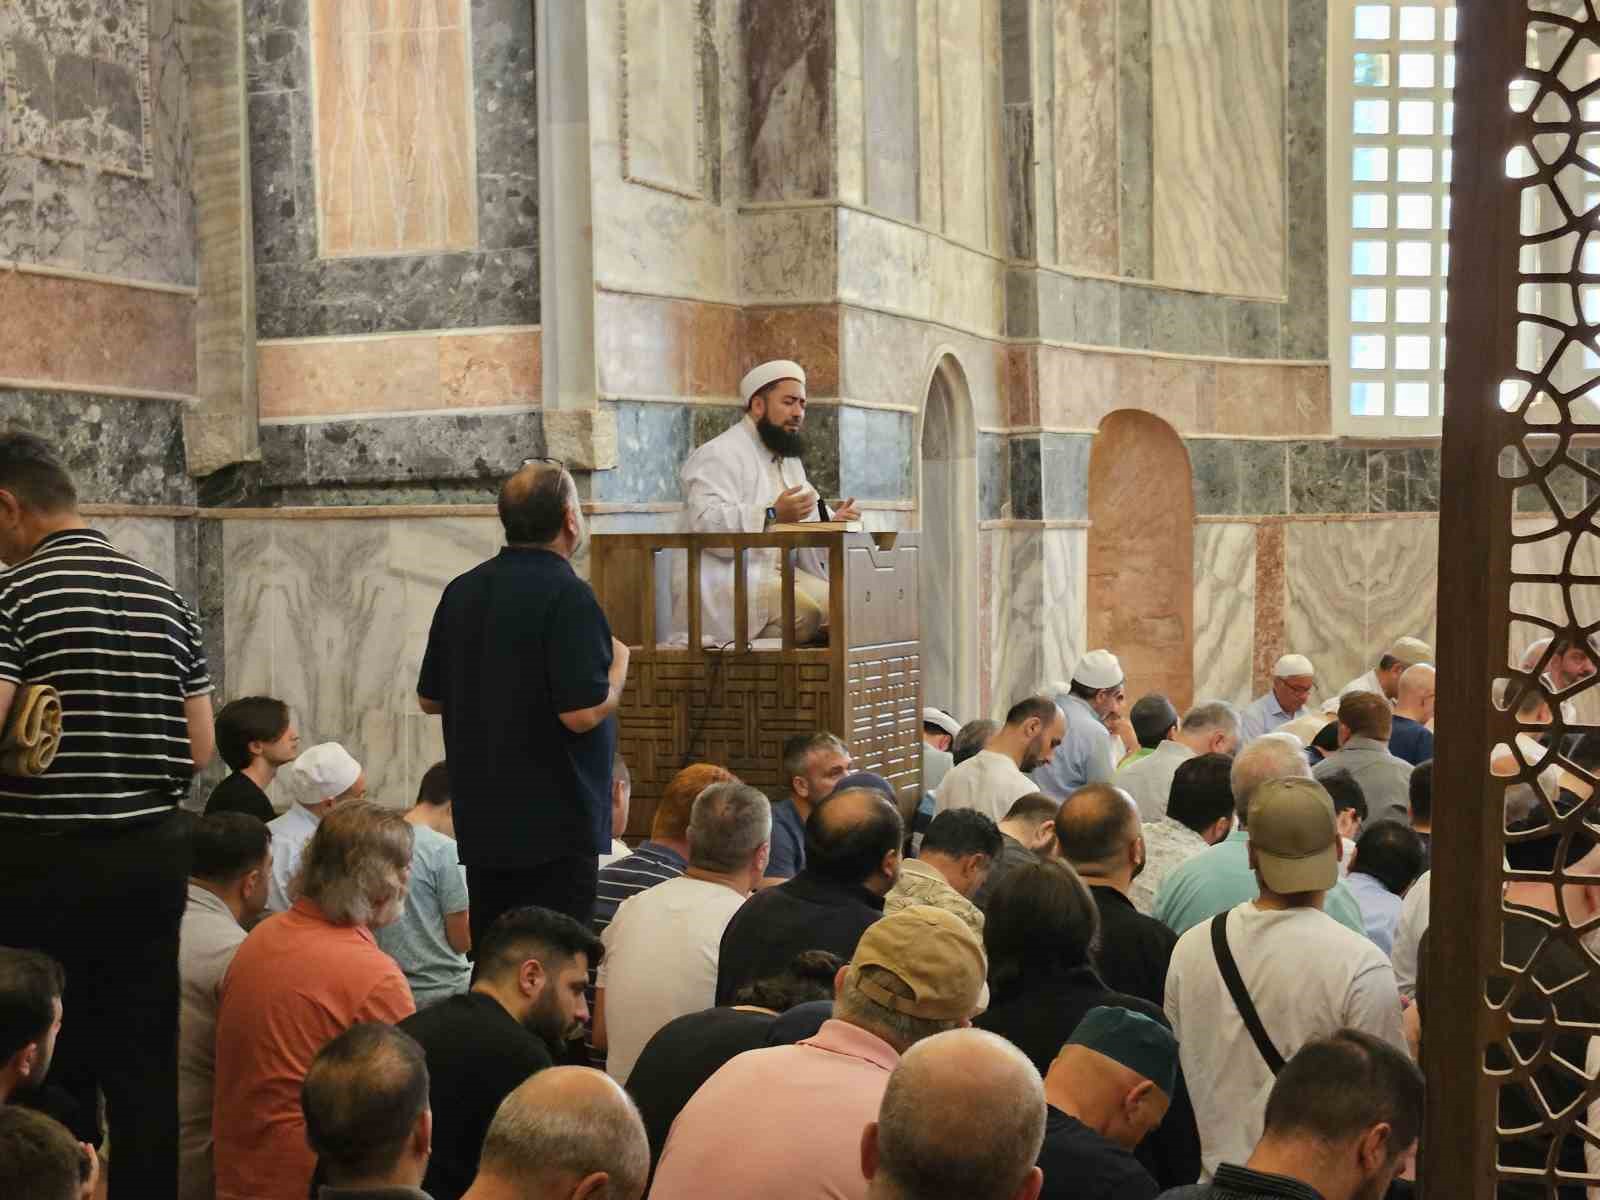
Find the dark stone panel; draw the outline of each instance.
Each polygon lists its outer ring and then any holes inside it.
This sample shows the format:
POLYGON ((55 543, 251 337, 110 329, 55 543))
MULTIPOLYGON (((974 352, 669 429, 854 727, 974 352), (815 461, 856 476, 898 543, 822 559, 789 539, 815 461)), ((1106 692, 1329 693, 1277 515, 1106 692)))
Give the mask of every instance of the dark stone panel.
POLYGON ((309 30, 302 24, 257 23, 247 18, 245 34, 245 56, 248 93, 303 90, 309 87, 309 30))
POLYGON ((485 250, 538 244, 538 199, 533 8, 524 0, 473 0, 472 15, 480 244, 485 250))
POLYGON ((1002 150, 1004 157, 1007 240, 1008 251, 1013 258, 1030 259, 1036 256, 1036 224, 1034 198, 1033 104, 1029 103, 1009 103, 1002 110, 1002 150))
POLYGON ((492 481, 494 487, 526 459, 544 454, 542 423, 539 413, 422 415, 262 426, 260 441, 262 459, 259 483, 262 488, 334 485, 364 487, 393 484, 430 485, 443 481, 492 481))
POLYGON ((1147 300, 1149 316, 1149 349, 1174 353, 1213 354, 1226 344, 1226 301, 1218 296, 1161 289, 1149 289, 1147 300))
POLYGON ((1283 304, 1271 301, 1226 300, 1225 305, 1226 335, 1226 352, 1229 356, 1244 358, 1276 358, 1280 356, 1283 304))
POLYGON ((1288 59, 1286 109, 1286 160, 1288 191, 1288 251, 1286 281, 1288 302, 1283 319, 1282 354, 1287 358, 1319 360, 1328 357, 1326 121, 1327 39, 1328 13, 1327 0, 1296 0, 1288 6, 1288 59))
POLYGON ((1047 433, 1040 437, 1042 465, 1042 512, 1045 519, 1088 519, 1087 501, 1090 448, 1094 435, 1061 434, 1047 433))
POLYGON ((1118 44, 1119 237, 1121 274, 1144 279, 1153 276, 1153 129, 1150 0, 1119 0, 1117 24, 1118 44))
MULTIPOLYGON (((1412 448, 1406 452, 1409 460, 1408 493, 1408 510, 1416 512, 1438 512, 1439 506, 1440 455, 1436 447, 1412 448)), ((1588 494, 1594 494, 1592 485, 1588 494)))
POLYGON ((623 401, 604 405, 616 414, 618 441, 618 468, 593 473, 594 499, 604 501, 675 501, 683 497, 679 474, 690 449, 691 414, 686 405, 623 401))
POLYGON ((0 428, 20 428, 42 437, 53 446, 73 476, 82 502, 141 505, 185 505, 195 503, 195 486, 186 469, 181 407, 174 402, 63 392, 34 392, 0 388, 0 428))
POLYGON ((1009 481, 1011 505, 1010 517, 1021 520, 1037 520, 1043 518, 1042 470, 1040 438, 1036 436, 1015 436, 1009 439, 1009 481))
POLYGON ((1241 514, 1241 481, 1240 448, 1244 443, 1229 439, 1188 439, 1185 443, 1189 455, 1195 512, 1197 516, 1241 514))
POLYGON ((1118 346, 1121 321, 1119 309, 1119 293, 1140 290, 1127 288, 1114 282, 1091 279, 1072 279, 1074 336, 1071 340, 1091 345, 1118 346))
POLYGON ((1030 37, 1030 13, 1034 0, 1002 0, 1000 12, 1002 87, 1003 93, 1002 103, 1008 105, 1033 101, 1030 37))
POLYGON ((751 199, 820 198, 827 195, 832 177, 832 81, 836 39, 832 0, 790 0, 776 5, 763 0, 743 0, 738 18, 747 63, 747 176, 751 199))
POLYGON ((1366 450, 1320 442, 1290 443, 1288 452, 1290 505, 1292 513, 1361 513, 1369 511, 1366 450))
POLYGON ((809 482, 825 500, 841 499, 841 413, 838 405, 814 405, 808 409, 805 424, 806 447, 801 457, 809 482))
POLYGON ((1115 297, 1118 324, 1115 338, 1111 344, 1134 349, 1150 349, 1152 342, 1152 297, 1156 289, 1147 287, 1127 286, 1119 289, 1115 297))
POLYGON ((692 448, 697 448, 714 438, 740 421, 745 414, 740 407, 730 406, 693 406, 691 432, 692 448))
POLYGON ((1287 450, 1284 442, 1239 441, 1237 445, 1240 476, 1240 513, 1248 515, 1279 515, 1288 512, 1286 490, 1287 450))
POLYGON ((255 253, 258 271, 267 263, 302 261, 314 255, 315 209, 303 209, 294 131, 297 110, 307 101, 304 93, 274 91, 248 96, 250 146, 253 192, 252 216, 255 253))
POLYGON ((1009 440, 1004 434, 979 434, 977 444, 980 509, 980 520, 1003 519, 1010 501, 1009 440))
POLYGON ((1006 334, 1011 337, 1024 338, 1040 337, 1042 333, 1058 340, 1069 340, 1058 333, 1041 331, 1041 308, 1038 291, 1040 285, 1056 285, 1059 281, 1053 277, 1042 277, 1039 272, 1024 268, 1012 268, 1006 272, 1006 334))
POLYGON ((196 595, 190 598, 195 607, 212 680, 217 696, 226 696, 225 631, 223 521, 197 518, 179 523, 180 528, 187 526, 191 531, 196 589, 196 595))
POLYGON ((910 413, 840 406, 838 410, 839 447, 839 487, 846 496, 875 500, 913 500, 915 496, 914 464, 917 457, 915 445, 915 416, 910 413))

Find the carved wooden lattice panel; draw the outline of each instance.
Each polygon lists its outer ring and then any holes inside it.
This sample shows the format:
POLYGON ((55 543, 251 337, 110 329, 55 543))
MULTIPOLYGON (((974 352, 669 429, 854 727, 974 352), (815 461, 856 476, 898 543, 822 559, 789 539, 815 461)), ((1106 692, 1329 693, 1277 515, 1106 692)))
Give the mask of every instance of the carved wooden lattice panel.
POLYGON ((855 649, 848 652, 846 690, 846 740, 852 749, 858 769, 875 771, 886 778, 899 792, 920 780, 921 752, 921 662, 919 642, 855 649))

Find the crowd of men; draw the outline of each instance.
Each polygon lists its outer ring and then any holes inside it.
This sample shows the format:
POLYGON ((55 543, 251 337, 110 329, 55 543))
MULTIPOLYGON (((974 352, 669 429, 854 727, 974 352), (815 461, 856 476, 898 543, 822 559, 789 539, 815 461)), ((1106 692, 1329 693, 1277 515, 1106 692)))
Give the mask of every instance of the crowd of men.
MULTIPOLYGON (((531 460, 501 488, 505 549, 448 585, 439 601, 416 689, 420 708, 442 718, 446 753, 405 808, 368 796, 363 763, 334 741, 303 747, 289 706, 271 696, 238 697, 215 714, 197 620, 176 590, 87 527, 60 459, 35 436, 0 435, 0 710, 26 686, 55 686, 66 710, 57 764, 42 774, 0 777, 0 1195, 202 1200, 823 1197, 1277 1197, 1367 1200, 1414 1176, 1424 1090, 1417 1067, 1432 809, 1432 649, 1405 637, 1315 712, 1313 664, 1293 652, 1277 660, 1267 692, 1246 707, 1145 695, 1129 706, 1122 664, 1109 649, 1085 653, 1068 681, 1015 701, 1000 722, 924 713, 928 793, 915 815, 828 730, 793 737, 781 749, 782 795, 769 796, 708 762, 684 766, 656 801, 643 842, 623 845, 631 788, 615 735, 629 655, 570 561, 587 536, 575 484, 559 464, 531 460), (194 813, 182 805, 214 748, 232 770, 194 813)), ((1600 874, 1600 847, 1555 829, 1571 797, 1561 776, 1542 777, 1507 855, 1511 864, 1600 874)), ((1508 894, 1507 954, 1533 958, 1551 912, 1600 917, 1600 889, 1518 882, 1508 894)), ((1600 1004, 1567 982, 1586 965, 1543 954, 1539 980, 1570 1021, 1595 1020, 1600 1004)), ((1517 1163, 1585 1170, 1584 1138, 1529 1134, 1506 1149, 1517 1163)), ((1581 647, 1546 642, 1527 670, 1593 673, 1581 647)), ((1532 1127, 1530 1102, 1506 1088, 1502 1125, 1532 1127)), ((1574 1031, 1560 1052, 1583 1064, 1588 1041, 1574 1031)))

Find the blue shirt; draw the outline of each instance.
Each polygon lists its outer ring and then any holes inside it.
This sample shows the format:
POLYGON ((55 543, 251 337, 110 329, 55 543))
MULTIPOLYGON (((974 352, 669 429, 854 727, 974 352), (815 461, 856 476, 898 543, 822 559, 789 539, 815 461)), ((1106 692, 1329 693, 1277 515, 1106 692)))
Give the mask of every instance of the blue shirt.
POLYGON ((1051 762, 1035 769, 1031 777, 1041 792, 1062 800, 1076 789, 1088 783, 1110 781, 1116 766, 1111 734, 1092 707, 1079 697, 1066 692, 1055 698, 1066 717, 1067 727, 1062 743, 1056 748, 1051 762))
POLYGON ((1270 688, 1267 693, 1255 699, 1240 710, 1240 746, 1258 737, 1274 731, 1283 725, 1304 715, 1308 710, 1303 706, 1295 712, 1286 712, 1278 702, 1275 694, 1270 688))
MULTIPOLYGON (((1184 862, 1168 875, 1157 892, 1153 915, 1180 936, 1188 929, 1220 913, 1259 896, 1260 887, 1248 862, 1248 830, 1235 829, 1228 838, 1184 862)), ((1324 911, 1347 928, 1362 934, 1367 933, 1360 906, 1342 880, 1327 893, 1324 911)))
POLYGON ((1389 742, 1389 753, 1415 766, 1433 758, 1434 734, 1424 724, 1397 714, 1392 718, 1392 730, 1389 742))
POLYGON ((468 911, 469 903, 465 872, 459 861, 455 840, 424 825, 413 825, 414 840, 410 882, 401 917, 390 925, 373 931, 379 946, 397 962, 407 977, 418 1009, 468 990, 472 966, 466 957, 449 946, 444 924, 445 916, 468 911))
POLYGON ((798 814, 791 797, 771 806, 772 822, 771 845, 768 864, 765 870, 765 877, 788 879, 798 874, 805 867, 805 824, 798 814))
POLYGON ((1360 907, 1367 936, 1387 955, 1392 955, 1393 941, 1402 905, 1402 897, 1394 894, 1375 877, 1358 870, 1346 876, 1345 882, 1360 907))

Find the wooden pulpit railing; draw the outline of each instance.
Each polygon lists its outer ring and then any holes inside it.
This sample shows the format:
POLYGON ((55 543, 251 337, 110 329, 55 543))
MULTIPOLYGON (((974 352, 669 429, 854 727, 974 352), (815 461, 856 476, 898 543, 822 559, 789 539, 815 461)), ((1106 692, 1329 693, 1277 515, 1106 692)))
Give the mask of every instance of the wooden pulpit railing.
POLYGON ((780 767, 783 743, 794 734, 833 731, 849 745, 856 768, 879 772, 895 787, 902 815, 909 819, 921 795, 922 695, 917 536, 913 533, 865 533, 821 528, 815 532, 595 534, 591 542, 590 579, 615 635, 631 647, 630 672, 619 710, 619 746, 633 776, 633 800, 626 834, 632 841, 648 835, 659 795, 675 774, 691 762, 715 762, 772 795, 786 790, 780 767), (827 643, 796 644, 795 552, 818 550, 828 562, 827 643), (765 581, 767 569, 781 573, 781 600, 772 637, 751 629, 751 589, 765 581), (733 629, 707 631, 703 586, 720 586, 732 561, 733 629), (749 579, 752 554, 763 560, 760 580, 749 579), (701 564, 713 554, 722 566, 708 573, 701 564))

